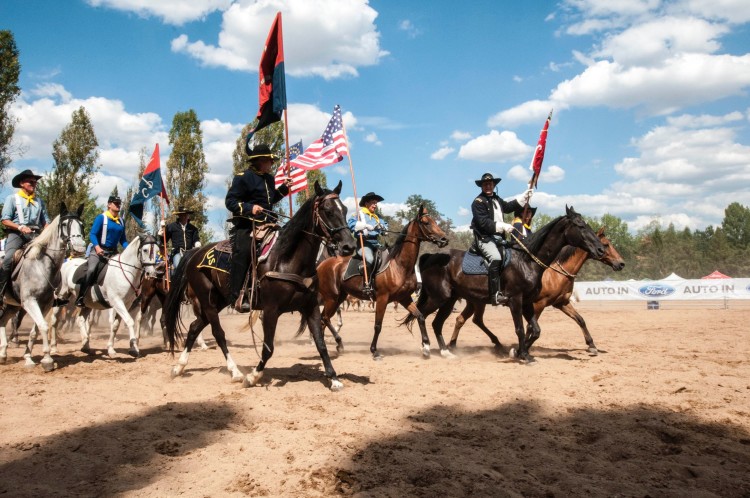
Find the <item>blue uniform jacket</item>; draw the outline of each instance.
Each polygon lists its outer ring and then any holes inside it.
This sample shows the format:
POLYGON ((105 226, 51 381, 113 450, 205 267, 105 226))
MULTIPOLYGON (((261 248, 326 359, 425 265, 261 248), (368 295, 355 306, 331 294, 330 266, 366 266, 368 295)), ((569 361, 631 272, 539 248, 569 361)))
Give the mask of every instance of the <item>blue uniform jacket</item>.
POLYGON ((105 214, 103 213, 95 217, 89 234, 90 240, 94 247, 98 245, 103 248, 116 250, 118 243, 122 245, 123 249, 127 247, 128 243, 126 239, 125 229, 122 223, 122 218, 119 219, 119 223, 109 218, 107 224, 107 229, 106 240, 100 241, 102 235, 103 225, 105 214))
POLYGON ((274 177, 270 174, 262 174, 252 170, 247 170, 241 175, 235 176, 225 198, 225 206, 233 215, 248 218, 260 222, 275 222, 275 217, 266 213, 262 213, 252 216, 252 210, 255 205, 259 205, 265 209, 270 211, 274 205, 290 192, 286 184, 276 189, 274 185, 274 177))
MULTIPOLYGON (((360 217, 366 224, 374 227, 379 224, 386 230, 388 230, 388 224, 386 220, 380 218, 376 215, 370 213, 365 207, 360 209, 360 217)), ((375 248, 380 248, 381 245, 377 236, 384 234, 385 232, 379 229, 371 230, 367 229, 368 234, 363 236, 365 244, 375 248)), ((358 244, 360 243, 359 233, 355 232, 354 227, 359 218, 354 217, 348 220, 348 225, 351 231, 355 233, 355 238, 358 244)))

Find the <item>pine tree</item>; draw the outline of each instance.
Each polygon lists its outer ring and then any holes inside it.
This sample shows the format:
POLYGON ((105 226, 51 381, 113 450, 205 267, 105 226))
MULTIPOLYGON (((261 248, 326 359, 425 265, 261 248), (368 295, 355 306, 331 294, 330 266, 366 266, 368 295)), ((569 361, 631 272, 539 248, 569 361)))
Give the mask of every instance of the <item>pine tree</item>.
POLYGON ((10 107, 20 92, 18 84, 20 73, 19 55, 12 32, 7 30, 0 30, 0 184, 6 169, 11 161, 12 141, 15 130, 16 119, 9 115, 10 107))
POLYGON ((64 128, 59 136, 53 143, 53 153, 54 165, 52 171, 44 176, 40 181, 37 188, 40 197, 46 202, 50 216, 54 218, 59 213, 60 203, 64 201, 67 206, 79 206, 82 202, 85 206, 83 219, 86 226, 90 226, 99 210, 90 194, 93 177, 100 167, 97 163, 99 158, 98 141, 89 116, 84 107, 80 108, 72 113, 71 123, 64 128))

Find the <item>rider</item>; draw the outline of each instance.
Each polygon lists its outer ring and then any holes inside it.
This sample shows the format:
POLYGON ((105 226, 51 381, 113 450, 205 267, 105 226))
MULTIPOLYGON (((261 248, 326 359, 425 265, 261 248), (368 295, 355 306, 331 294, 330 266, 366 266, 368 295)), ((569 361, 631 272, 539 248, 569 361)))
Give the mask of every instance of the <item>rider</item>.
POLYGON ((7 239, 5 247, 5 254, 0 271, 0 297, 4 294, 5 288, 10 277, 14 253, 32 240, 34 232, 39 233, 48 223, 50 219, 44 202, 35 196, 37 182, 42 177, 27 169, 15 176, 12 180, 12 186, 20 189, 15 193, 10 195, 6 198, 3 206, 1 220, 7 234, 7 239))
POLYGON ((85 294, 89 287, 94 284, 101 269, 106 266, 109 258, 117 252, 118 243, 124 248, 128 247, 123 220, 119 217, 122 201, 118 196, 109 196, 107 203, 107 210, 95 217, 89 235, 91 243, 86 276, 80 287, 78 297, 75 304, 79 307, 83 307, 85 294))
POLYGON ((523 195, 520 202, 518 200, 504 201, 495 193, 495 189, 501 178, 495 178, 489 173, 484 173, 480 180, 475 180, 475 184, 483 190, 474 200, 472 204, 472 212, 473 216, 471 224, 473 231, 477 248, 483 257, 489 262, 488 273, 488 284, 491 305, 503 304, 507 299, 502 295, 500 288, 500 275, 502 260, 499 245, 505 243, 505 233, 510 233, 514 226, 503 221, 503 211, 509 212, 520 207, 530 199, 533 191, 529 188, 523 195))
POLYGON ((531 226, 531 222, 538 208, 529 206, 525 211, 524 206, 514 209, 514 218, 512 224, 514 228, 512 232, 518 239, 523 240, 532 234, 531 226))
POLYGON ((377 214, 378 202, 384 201, 383 197, 373 192, 369 192, 362 197, 359 203, 360 209, 358 213, 358 217, 351 218, 348 222, 349 227, 355 234, 355 238, 359 247, 358 253, 364 260, 367 270, 367 277, 364 288, 366 294, 372 292, 372 270, 376 252, 383 249, 378 237, 388 230, 388 224, 386 220, 380 218, 377 214))
POLYGON ((235 176, 226 196, 225 205, 233 215, 230 221, 234 224, 234 237, 232 241, 232 252, 229 300, 238 312, 250 312, 250 301, 241 298, 243 285, 250 266, 251 250, 251 243, 254 239, 253 231, 253 220, 258 225, 276 223, 276 217, 271 211, 273 206, 288 194, 292 181, 288 176, 277 190, 274 184, 274 177, 271 172, 274 161, 277 157, 267 145, 258 143, 253 150, 246 144, 246 153, 248 154, 251 167, 243 173, 235 176))
POLYGON ((163 237, 166 229, 166 235, 167 243, 171 242, 172 246, 172 268, 176 268, 179 264, 184 253, 193 248, 201 246, 199 230, 190 221, 189 216, 195 212, 188 210, 184 207, 179 207, 172 213, 178 217, 176 221, 165 226, 165 220, 161 220, 161 225, 158 234, 159 238, 163 237))

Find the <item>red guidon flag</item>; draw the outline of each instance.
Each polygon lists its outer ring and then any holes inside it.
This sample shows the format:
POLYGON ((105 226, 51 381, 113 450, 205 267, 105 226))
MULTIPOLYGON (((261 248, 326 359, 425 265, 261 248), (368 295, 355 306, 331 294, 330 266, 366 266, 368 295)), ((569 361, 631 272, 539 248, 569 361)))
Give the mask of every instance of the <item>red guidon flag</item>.
POLYGON ((544 157, 547 137, 548 130, 552 114, 551 110, 541 131, 539 139, 529 168, 533 170, 533 176, 529 188, 536 188, 537 186, 538 178, 540 174, 544 157))

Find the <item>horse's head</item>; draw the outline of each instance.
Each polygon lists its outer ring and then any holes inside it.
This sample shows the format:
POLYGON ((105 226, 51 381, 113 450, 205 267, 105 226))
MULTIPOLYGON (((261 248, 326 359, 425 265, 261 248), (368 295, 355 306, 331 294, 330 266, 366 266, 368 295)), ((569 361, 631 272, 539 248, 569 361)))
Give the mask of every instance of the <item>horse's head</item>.
POLYGON ((592 258, 599 260, 604 256, 606 249, 595 232, 585 221, 581 215, 574 210, 572 206, 568 207, 566 204, 566 218, 569 224, 565 231, 565 235, 567 243, 585 250, 589 253, 592 258))
POLYGON ((341 201, 339 195, 342 188, 341 180, 333 191, 323 189, 316 180, 314 185, 316 196, 313 209, 314 228, 319 231, 327 244, 338 246, 338 253, 344 256, 353 254, 356 242, 346 223, 347 209, 341 201))
POLYGON ((611 266, 614 271, 620 271, 624 268, 625 264, 624 260, 605 234, 605 227, 603 226, 598 230, 597 235, 600 241, 605 246, 605 253, 600 261, 611 266))
POLYGON ((80 204, 76 212, 69 212, 64 202, 61 202, 60 209, 59 234, 60 238, 68 244, 71 251, 82 255, 86 250, 86 240, 84 237, 84 228, 81 218, 84 208, 84 204, 80 204))
POLYGON ((419 228, 419 238, 436 244, 440 248, 444 247, 448 244, 448 240, 446 234, 438 225, 434 218, 429 215, 424 205, 420 205, 412 224, 419 228))
POLYGON ((147 233, 138 235, 139 242, 138 255, 139 261, 142 265, 145 277, 154 278, 156 277, 156 267, 158 251, 159 251, 157 240, 153 235, 147 233))

